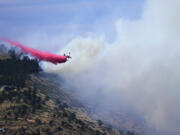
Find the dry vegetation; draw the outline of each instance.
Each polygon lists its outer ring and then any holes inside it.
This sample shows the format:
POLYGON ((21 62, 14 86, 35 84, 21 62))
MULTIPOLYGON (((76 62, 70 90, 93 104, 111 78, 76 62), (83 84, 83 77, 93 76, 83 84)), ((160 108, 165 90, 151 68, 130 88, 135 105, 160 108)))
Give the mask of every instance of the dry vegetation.
MULTIPOLYGON (((16 86, 15 83, 10 85, 4 84, 0 84, 0 129, 5 129, 4 135, 133 135, 135 134, 130 132, 126 133, 122 131, 118 131, 114 129, 110 126, 105 125, 102 121, 98 120, 98 121, 91 118, 85 113, 86 107, 73 97, 70 93, 66 92, 66 88, 62 88, 60 84, 51 78, 56 78, 56 76, 46 74, 42 72, 37 74, 37 73, 26 73, 27 75, 22 86, 16 86)), ((5 74, 0 74, 2 78, 5 74)), ((32 62, 27 60, 24 62, 32 62)), ((13 60, 14 64, 17 63, 13 60)), ((9 56, 6 57, 9 59, 9 56)), ((11 77, 11 74, 8 75, 11 77)))

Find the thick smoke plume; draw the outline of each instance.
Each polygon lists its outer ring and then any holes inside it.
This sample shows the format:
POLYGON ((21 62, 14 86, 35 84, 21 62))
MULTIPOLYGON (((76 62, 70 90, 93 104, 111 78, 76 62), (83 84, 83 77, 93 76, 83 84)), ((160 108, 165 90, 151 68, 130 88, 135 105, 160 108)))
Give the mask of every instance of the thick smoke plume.
POLYGON ((72 52, 73 59, 69 62, 63 65, 55 66, 48 64, 43 65, 47 71, 54 72, 63 75, 65 79, 75 87, 78 91, 77 93, 88 100, 92 100, 98 107, 98 111, 102 111, 107 106, 111 106, 111 112, 123 109, 133 111, 140 115, 148 124, 156 129, 160 134, 167 135, 175 135, 180 134, 180 110, 179 106, 180 100, 180 85, 179 87, 180 79, 180 24, 180 0, 148 0, 144 6, 144 11, 140 19, 135 21, 131 21, 120 19, 115 23, 116 27, 116 40, 111 43, 106 42, 105 38, 97 37, 85 37, 87 38, 80 37, 76 38, 69 43, 65 49, 72 52))
POLYGON ((102 41, 98 39, 86 38, 78 37, 70 42, 63 51, 63 52, 67 52, 68 51, 73 52, 73 56, 72 59, 63 65, 59 66, 54 66, 50 64, 46 64, 45 67, 47 71, 52 71, 56 73, 60 73, 60 72, 67 76, 78 75, 79 75, 83 72, 87 72, 94 67, 96 63, 98 58, 101 59, 101 55, 104 49, 105 45, 104 45, 101 43, 102 41))
POLYGON ((13 41, 6 38, 1 38, 0 36, 0 40, 7 42, 11 45, 21 48, 22 53, 29 53, 33 56, 40 60, 46 61, 50 62, 54 64, 61 63, 63 63, 67 61, 67 57, 62 55, 58 55, 46 52, 43 52, 38 50, 32 49, 34 48, 27 47, 16 41, 13 41))

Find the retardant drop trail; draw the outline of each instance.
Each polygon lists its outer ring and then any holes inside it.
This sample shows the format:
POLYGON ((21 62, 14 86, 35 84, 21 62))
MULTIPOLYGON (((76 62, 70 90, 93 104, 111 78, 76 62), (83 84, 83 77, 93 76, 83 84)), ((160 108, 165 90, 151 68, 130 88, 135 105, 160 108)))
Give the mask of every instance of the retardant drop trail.
POLYGON ((7 42, 11 45, 21 48, 21 52, 24 53, 28 53, 35 57, 36 58, 40 60, 47 61, 53 63, 53 64, 64 63, 69 59, 67 58, 72 58, 68 55, 60 55, 54 54, 47 52, 40 51, 32 48, 31 47, 27 47, 24 45, 16 41, 8 40, 10 39, 0 37, 0 41, 1 40, 5 42, 7 42))

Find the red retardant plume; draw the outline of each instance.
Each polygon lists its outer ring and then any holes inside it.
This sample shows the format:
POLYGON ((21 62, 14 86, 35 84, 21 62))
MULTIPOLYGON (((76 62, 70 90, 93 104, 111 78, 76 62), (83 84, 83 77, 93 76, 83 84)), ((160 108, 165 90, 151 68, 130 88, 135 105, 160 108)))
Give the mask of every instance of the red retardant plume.
POLYGON ((54 64, 60 63, 64 63, 66 62, 68 57, 63 55, 58 55, 47 52, 43 52, 29 47, 27 47, 16 41, 8 40, 10 39, 2 38, 0 36, 0 40, 5 41, 3 42, 8 42, 10 44, 14 46, 16 46, 22 49, 22 51, 21 49, 22 53, 29 53, 36 58, 40 60, 46 61, 50 62, 54 64))

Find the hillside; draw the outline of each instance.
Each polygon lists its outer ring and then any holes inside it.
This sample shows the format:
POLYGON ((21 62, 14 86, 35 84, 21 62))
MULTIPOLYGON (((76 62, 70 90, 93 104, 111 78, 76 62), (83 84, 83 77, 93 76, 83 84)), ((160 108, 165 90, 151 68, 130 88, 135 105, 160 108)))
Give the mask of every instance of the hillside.
POLYGON ((88 116, 86 112, 86 106, 73 97, 70 91, 66 88, 62 87, 61 83, 56 81, 57 76, 43 72, 40 67, 37 60, 31 60, 27 57, 17 55, 12 51, 9 55, 1 53, 0 58, 0 123, 0 134, 9 135, 74 135, 134 135, 134 133, 128 132, 118 131, 114 129, 110 126, 103 124, 103 122, 99 120, 95 120, 88 116))

